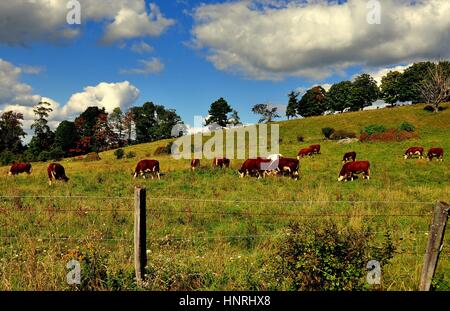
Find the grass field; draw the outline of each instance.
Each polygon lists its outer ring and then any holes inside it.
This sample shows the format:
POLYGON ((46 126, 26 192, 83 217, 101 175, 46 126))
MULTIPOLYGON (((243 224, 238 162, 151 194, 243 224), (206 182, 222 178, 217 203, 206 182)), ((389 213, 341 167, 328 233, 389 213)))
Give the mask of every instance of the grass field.
MULTIPOLYGON (((146 288, 161 290, 253 290, 276 289, 276 280, 268 279, 267 264, 287 225, 293 221, 313 221, 301 215, 322 214, 341 214, 349 217, 324 216, 315 219, 320 222, 330 220, 342 227, 360 228, 368 226, 375 232, 374 245, 381 244, 385 233, 390 232, 397 252, 389 265, 383 268, 383 290, 415 290, 418 286, 432 210, 436 201, 450 201, 450 109, 435 114, 424 111, 422 105, 359 112, 280 122, 281 154, 295 157, 299 148, 317 143, 322 144, 322 154, 301 160, 300 181, 274 177, 259 180, 252 178, 239 179, 236 170, 243 161, 232 161, 232 168, 225 170, 212 170, 210 161, 202 161, 203 168, 192 174, 188 160, 175 160, 168 156, 153 156, 154 149, 169 142, 165 141, 128 147, 125 151, 135 151, 137 158, 116 160, 112 150, 101 154, 102 161, 92 162, 75 161, 70 159, 62 161, 70 181, 66 184, 47 185, 46 163, 34 163, 31 176, 22 175, 14 178, 6 176, 8 167, 1 168, 0 185, 0 276, 0 290, 71 290, 66 283, 66 263, 75 257, 87 263, 82 272, 83 276, 89 275, 92 289, 136 289, 133 280, 133 186, 146 186, 148 193, 149 281, 146 288), (348 145, 324 140, 320 129, 327 126, 359 133, 368 124, 382 124, 388 127, 397 127, 405 121, 415 124, 420 138, 394 143, 355 143, 348 145), (371 162, 372 179, 341 183, 337 182, 342 156, 346 151, 356 151, 360 160, 365 159, 371 162), (161 162, 162 180, 132 180, 131 173, 137 161, 144 158, 155 158, 161 162), (443 162, 412 159, 403 160, 403 151, 415 145, 443 147, 446 153, 443 162), (367 217, 366 214, 415 215, 391 217, 385 216, 367 217), (305 143, 297 142, 297 135, 305 136, 305 143)), ((450 233, 448 229, 437 273, 443 284, 450 284, 450 233)))

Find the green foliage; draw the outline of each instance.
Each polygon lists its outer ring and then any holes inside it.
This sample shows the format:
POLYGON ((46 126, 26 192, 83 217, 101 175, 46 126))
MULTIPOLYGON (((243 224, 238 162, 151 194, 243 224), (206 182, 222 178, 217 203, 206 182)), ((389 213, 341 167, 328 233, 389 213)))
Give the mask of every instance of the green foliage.
POLYGON ((420 86, 424 80, 427 78, 429 71, 433 66, 433 62, 418 62, 407 68, 402 74, 400 78, 399 84, 400 92, 399 100, 405 102, 410 101, 414 103, 424 102, 420 89, 420 86))
POLYGON ((226 100, 225 99, 221 97, 221 98, 211 104, 211 106, 208 112, 209 113, 209 117, 206 121, 206 125, 215 124, 217 124, 222 127, 227 127, 229 118, 228 114, 232 112, 233 110, 226 100))
POLYGON ((356 111, 372 105, 372 103, 376 101, 379 97, 379 90, 376 82, 373 77, 368 74, 362 74, 356 78, 352 84, 351 93, 351 110, 356 111))
POLYGON ((351 290, 366 290, 365 279, 367 273, 366 266, 369 261, 375 259, 384 267, 393 256, 394 248, 388 234, 384 245, 380 248, 376 248, 373 244, 373 236, 368 229, 356 230, 348 228, 339 229, 334 222, 329 221, 324 223, 295 223, 289 226, 287 237, 279 243, 273 261, 274 273, 277 277, 277 281, 274 287, 291 290, 317 290, 328 291, 351 290))
POLYGON ((117 158, 115 159, 122 159, 124 157, 125 153, 123 149, 122 148, 118 148, 120 149, 116 149, 114 152, 114 156, 117 158))
POLYGON ((407 122, 403 122, 400 126, 399 129, 400 131, 413 132, 414 132, 416 128, 415 127, 413 124, 407 122))
POLYGON ((253 106, 252 111, 253 113, 261 115, 261 117, 258 123, 264 123, 262 122, 268 123, 273 121, 273 119, 281 117, 277 114, 277 107, 273 107, 267 104, 255 104, 257 105, 253 106))
POLYGON ((330 89, 326 95, 326 104, 329 109, 336 112, 336 111, 341 112, 345 110, 346 108, 351 107, 352 95, 352 81, 343 81, 336 84, 332 85, 330 89))
POLYGON ((21 141, 21 138, 25 137, 26 133, 22 129, 23 114, 11 111, 6 111, 1 114, 0 119, 0 152, 8 150, 15 154, 22 152, 24 148, 21 141))
POLYGON ((0 153, 0 162, 3 166, 11 164, 16 158, 16 154, 15 156, 11 151, 7 150, 4 150, 4 151, 0 153))
POLYGON ((50 159, 55 161, 59 161, 63 158, 65 154, 63 150, 59 147, 54 147, 56 148, 51 149, 49 153, 49 155, 50 159))
POLYGON ((324 138, 330 139, 332 134, 335 132, 334 128, 328 127, 324 127, 326 128, 322 128, 322 134, 326 137, 324 138))
POLYGON ((67 154, 68 150, 74 147, 76 142, 79 138, 78 134, 77 129, 74 122, 66 121, 62 121, 58 126, 56 130, 55 131, 55 145, 60 148, 67 154))
POLYGON ((42 162, 46 162, 50 160, 51 160, 51 155, 49 151, 43 151, 39 153, 38 158, 37 156, 38 161, 42 162))
POLYGON ((380 91, 381 98, 388 104, 393 105, 399 101, 401 97, 401 84, 400 86, 401 78, 401 73, 397 71, 390 71, 386 76, 382 77, 380 91))
POLYGON ((136 157, 136 153, 132 151, 130 151, 126 154, 126 158, 131 159, 129 158, 134 158, 136 157))
POLYGON ((49 151, 53 145, 55 140, 55 134, 53 133, 48 125, 48 119, 49 115, 53 110, 50 103, 45 102, 41 102, 35 106, 33 110, 36 116, 35 120, 31 127, 32 130, 34 130, 34 135, 29 145, 30 152, 35 155, 40 155, 41 152, 45 151, 49 151))
POLYGON ((289 119, 296 116, 297 115, 298 97, 299 93, 297 92, 292 91, 292 92, 288 94, 289 99, 288 104, 286 110, 286 117, 289 119))
POLYGON ((305 93, 301 99, 298 104, 298 108, 297 113, 302 116, 305 117, 317 116, 321 115, 328 110, 327 104, 325 100, 326 98, 326 92, 321 86, 317 86, 312 88, 305 93))
POLYGON ((374 124, 372 125, 366 126, 363 130, 363 132, 369 134, 367 135, 372 135, 374 134, 386 132, 387 128, 383 125, 374 124))
POLYGON ((181 119, 174 110, 165 108, 164 106, 156 105, 151 102, 147 102, 141 107, 136 107, 132 108, 136 131, 136 139, 137 143, 142 143, 165 139, 172 137, 172 129, 177 125, 182 124, 181 119))

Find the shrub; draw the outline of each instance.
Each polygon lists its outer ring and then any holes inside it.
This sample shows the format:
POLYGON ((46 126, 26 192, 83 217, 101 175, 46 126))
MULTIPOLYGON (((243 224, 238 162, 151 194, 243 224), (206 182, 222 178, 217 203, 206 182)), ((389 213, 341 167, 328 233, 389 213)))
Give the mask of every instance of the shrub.
POLYGON ((46 162, 50 160, 51 160, 51 156, 50 152, 46 151, 42 151, 38 156, 38 161, 42 162, 46 162))
POLYGON ((300 142, 304 142, 304 136, 300 135, 297 136, 297 141, 300 142))
POLYGON ((403 122, 400 126, 399 129, 400 131, 413 132, 415 131, 415 126, 407 122, 403 122))
POLYGON ((90 162, 93 161, 97 161, 101 160, 101 159, 98 153, 94 152, 87 154, 84 159, 84 161, 90 162))
POLYGON ((63 158, 65 154, 63 150, 59 147, 52 149, 49 153, 49 155, 50 159, 55 161, 59 161, 63 158))
POLYGON ((4 150, 0 155, 0 161, 2 165, 8 165, 12 163, 15 159, 15 155, 10 151, 8 150, 4 150))
POLYGON ((367 133, 362 133, 359 139, 362 142, 377 141, 388 142, 397 141, 401 141, 418 137, 418 134, 414 132, 400 131, 396 129, 389 129, 384 132, 380 133, 375 133, 371 135, 367 133))
POLYGON ((369 228, 358 230, 346 228, 338 228, 332 221, 324 224, 301 224, 295 223, 289 226, 287 236, 278 245, 272 260, 272 267, 275 278, 272 289, 291 290, 332 290, 361 290, 366 289, 366 280, 367 272, 366 267, 369 261, 375 259, 384 267, 392 257, 395 249, 388 233, 382 247, 376 247, 372 242, 374 237, 369 228))
POLYGON ((169 143, 165 146, 161 146, 159 147, 155 150, 154 155, 165 155, 165 154, 169 155, 171 154, 171 150, 173 143, 171 143, 173 142, 169 143))
POLYGON ((356 138, 356 133, 348 131, 342 130, 335 130, 331 136, 331 139, 336 140, 338 140, 348 138, 356 138))
POLYGON ((329 127, 324 127, 326 128, 322 128, 322 132, 326 139, 330 139, 332 134, 336 131, 334 129, 329 127))
POLYGON ((135 158, 136 157, 136 153, 131 151, 126 154, 126 158, 130 158, 128 159, 132 158, 135 158))
POLYGON ((116 149, 114 152, 114 156, 115 154, 116 159, 121 159, 123 158, 125 153, 123 149, 119 148, 120 149, 116 149))
POLYGON ((375 125, 370 125, 364 128, 363 132, 366 133, 370 135, 378 133, 382 133, 386 131, 387 130, 385 126, 381 125, 373 124, 375 125))

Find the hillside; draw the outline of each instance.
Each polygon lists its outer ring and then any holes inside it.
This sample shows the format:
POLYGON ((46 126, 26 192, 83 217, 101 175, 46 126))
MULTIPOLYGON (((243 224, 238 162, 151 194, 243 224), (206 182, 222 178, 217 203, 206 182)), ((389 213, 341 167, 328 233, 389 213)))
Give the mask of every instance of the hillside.
MULTIPOLYGON (((384 271, 383 290, 408 290, 417 288, 427 238, 426 234, 431 217, 379 217, 365 218, 363 214, 429 214, 435 201, 450 201, 450 109, 435 114, 424 111, 422 105, 350 113, 279 122, 281 139, 280 152, 286 156, 296 156, 299 148, 315 143, 322 144, 322 155, 301 160, 300 181, 274 177, 262 180, 238 178, 236 170, 243 161, 232 161, 232 169, 221 171, 209 170, 211 160, 201 161, 204 168, 192 175, 188 160, 175 160, 168 156, 153 156, 157 147, 166 145, 170 140, 127 147, 125 152, 134 151, 138 157, 131 159, 115 160, 112 150, 101 154, 102 161, 93 162, 75 161, 69 158, 63 161, 70 183, 47 186, 46 163, 34 163, 32 176, 6 177, 7 167, 2 168, 0 180, 1 195, 17 197, 0 199, 0 209, 6 217, 0 217, 0 236, 14 236, 15 243, 5 244, 0 249, 0 257, 7 259, 0 262, 0 289, 67 289, 64 280, 65 259, 86 249, 108 254, 106 261, 112 272, 125 271, 119 282, 124 288, 129 288, 132 271, 132 213, 132 197, 134 185, 147 186, 151 211, 149 218, 149 236, 156 239, 149 245, 149 273, 152 277, 151 289, 267 289, 264 271, 265 264, 285 227, 292 221, 310 221, 306 218, 270 217, 282 213, 308 214, 315 213, 332 213, 348 215, 352 218, 321 218, 320 223, 328 219, 342 227, 362 228, 369 225, 376 234, 376 243, 380 244, 385 233, 390 233, 398 252, 384 271), (348 145, 323 140, 321 129, 326 126, 358 133, 368 124, 381 124, 387 127, 397 127, 404 121, 415 124, 420 138, 401 142, 387 143, 355 143, 348 145), (354 150, 358 153, 358 159, 368 159, 372 165, 372 179, 341 183, 336 181, 343 153, 354 150), (132 180, 131 174, 137 161, 144 158, 153 158, 160 161, 162 170, 165 174, 161 180, 132 180), (403 160, 403 152, 412 145, 422 145, 427 149, 433 146, 444 147, 444 163, 422 160, 403 160), (78 242, 70 243, 35 238, 49 235, 76 238, 78 242), (182 241, 176 237, 200 236, 221 237, 220 239, 182 241), (77 198, 51 199, 44 196, 93 196, 89 199, 77 198), (79 212, 56 213, 62 209, 75 209, 79 212), (297 143, 297 135, 304 136, 305 142, 297 143), (267 216, 252 216, 245 213, 263 214, 267 216), (40 198, 27 198, 23 196, 43 196, 40 198), (125 199, 105 199, 120 196, 125 199), (283 204, 274 202, 287 201, 292 203, 283 204), (233 215, 220 215, 222 211, 233 215), (233 238, 246 235, 246 239, 233 238), (40 269, 35 269, 37 261, 40 269)), ((450 264, 443 257, 437 273, 449 284, 450 264)), ((450 241, 450 234, 446 233, 446 246, 450 241)))

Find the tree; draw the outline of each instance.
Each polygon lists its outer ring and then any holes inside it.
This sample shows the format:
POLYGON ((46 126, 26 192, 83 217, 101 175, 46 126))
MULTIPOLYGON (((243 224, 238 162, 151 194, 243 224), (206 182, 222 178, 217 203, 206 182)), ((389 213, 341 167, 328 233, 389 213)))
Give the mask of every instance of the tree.
POLYGON ((230 118, 228 121, 229 124, 235 126, 240 125, 242 124, 240 120, 240 118, 237 111, 235 110, 233 110, 230 118))
POLYGON ((252 108, 252 112, 256 114, 260 114, 261 116, 260 120, 257 122, 261 123, 265 122, 268 123, 272 122, 274 118, 280 118, 280 117, 277 113, 278 108, 276 107, 271 106, 267 104, 257 104, 252 108))
POLYGON ((228 121, 229 119, 228 114, 232 112, 233 111, 232 109, 225 99, 221 98, 216 101, 212 103, 210 108, 209 111, 209 117, 206 121, 206 125, 213 124, 213 123, 217 124, 222 127, 226 127, 228 125, 228 121))
POLYGON ((390 71, 386 76, 382 77, 380 91, 381 98, 388 104, 392 106, 398 102, 401 98, 401 88, 400 84, 401 80, 401 73, 397 71, 390 71))
POLYGON ((130 109, 124 116, 123 120, 123 124, 125 133, 126 141, 127 139, 127 144, 131 144, 134 131, 134 115, 132 110, 130 109))
POLYGON ((48 125, 48 119, 49 115, 53 110, 50 103, 45 102, 41 102, 35 106, 33 110, 36 116, 35 122, 31 125, 31 129, 34 130, 34 135, 29 145, 30 153, 36 157, 43 151, 49 151, 53 145, 55 136, 48 125))
POLYGON ((356 78, 352 84, 351 93, 351 110, 354 111, 361 110, 366 107, 371 106, 373 102, 375 102, 379 97, 379 89, 376 82, 373 77, 368 74, 362 74, 356 78))
POLYGON ((307 91, 300 100, 298 104, 297 111, 298 114, 304 117, 317 116, 322 115, 328 108, 325 100, 326 98, 326 91, 320 86, 315 86, 307 91))
POLYGON ((330 89, 326 95, 326 106, 331 110, 335 112, 342 112, 347 108, 351 106, 352 94, 352 81, 343 81, 336 84, 332 85, 330 89))
POLYGON ((423 80, 419 86, 422 96, 428 104, 432 105, 435 112, 439 111, 440 104, 445 101, 448 97, 450 93, 450 76, 446 74, 444 64, 440 63, 430 68, 427 75, 427 79, 423 80))
POLYGON ((25 137, 26 133, 22 129, 23 114, 21 113, 11 111, 3 112, 0 118, 0 152, 7 150, 15 154, 21 153, 24 149, 21 139, 25 137))
POLYGON ((290 117, 291 118, 296 116, 298 114, 296 114, 298 103, 298 97, 299 93, 293 91, 288 94, 289 99, 288 104, 286 110, 286 115, 289 121, 290 117))
POLYGON ((399 100, 402 102, 406 102, 411 101, 413 104, 422 102, 424 101, 423 97, 421 93, 420 86, 433 66, 433 62, 418 62, 407 68, 402 74, 400 78, 399 85, 399 93, 400 95, 399 100))
POLYGON ((136 130, 136 141, 139 143, 143 143, 170 138, 171 136, 173 127, 182 123, 180 118, 177 114, 175 110, 167 109, 163 106, 154 104, 151 102, 147 102, 141 107, 133 107, 132 109, 134 122, 136 130))
POLYGON ((109 122, 113 131, 117 134, 118 142, 119 146, 123 146, 123 145, 125 138, 125 130, 124 119, 124 115, 120 107, 116 107, 113 111, 109 116, 109 122))
POLYGON ((79 138, 76 127, 74 122, 66 121, 62 121, 58 126, 55 131, 55 148, 61 148, 67 156, 70 149, 75 147, 75 143, 77 142, 79 138))

